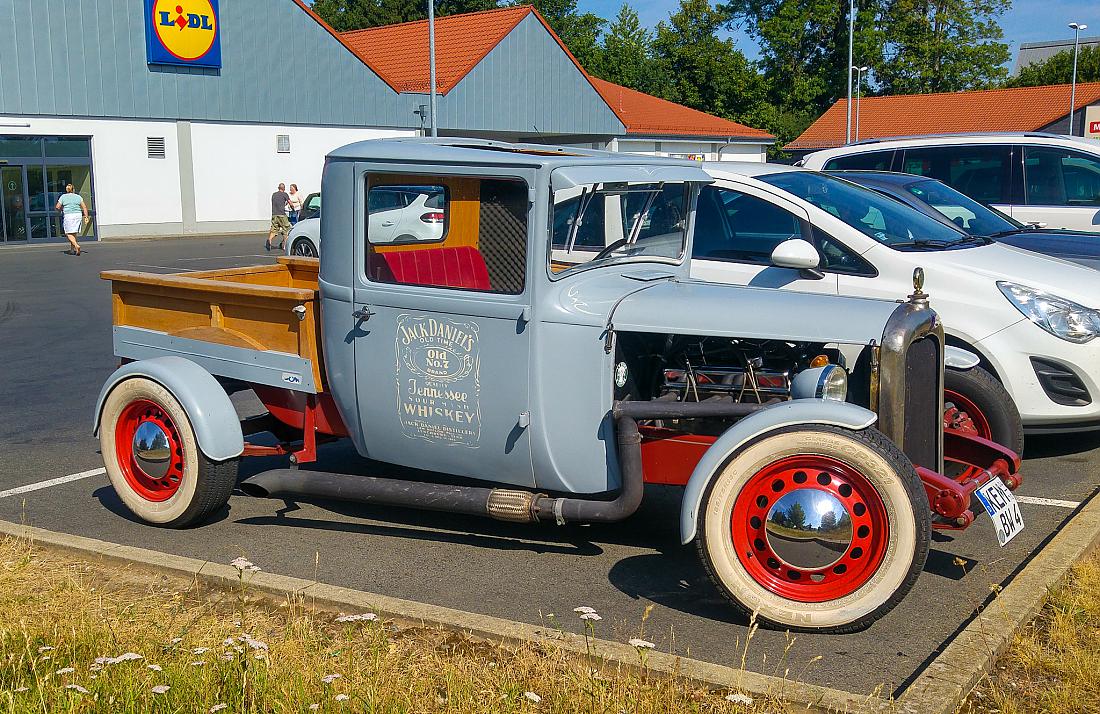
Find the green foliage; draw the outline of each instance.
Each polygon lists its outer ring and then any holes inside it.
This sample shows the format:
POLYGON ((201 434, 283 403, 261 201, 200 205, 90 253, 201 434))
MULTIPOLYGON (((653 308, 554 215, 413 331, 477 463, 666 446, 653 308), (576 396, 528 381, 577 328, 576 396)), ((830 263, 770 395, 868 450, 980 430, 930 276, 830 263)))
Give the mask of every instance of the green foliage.
POLYGON ((958 91, 985 88, 1002 83, 1008 72, 1001 66, 1011 58, 1006 44, 999 42, 1004 35, 996 19, 1011 7, 1011 0, 891 0, 881 19, 881 44, 885 49, 883 61, 872 64, 880 92, 884 94, 903 94, 958 91))
POLYGON ((532 4, 546 20, 557 35, 573 54, 584 68, 595 67, 600 63, 600 39, 607 21, 592 13, 578 13, 576 0, 517 0, 509 4, 523 5, 532 4))
MULTIPOLYGON (((1044 61, 1030 64, 1022 68, 1017 76, 1008 82, 1008 86, 1019 87, 1070 83, 1072 79, 1073 59, 1073 50, 1067 50, 1056 54, 1044 61)), ((1078 55, 1077 82, 1100 81, 1100 46, 1080 46, 1078 55)))
POLYGON ((820 521, 819 530, 825 531, 830 530, 836 527, 837 521, 835 513, 831 510, 823 513, 820 521))
POLYGON ((805 527, 806 523, 806 514, 804 509, 800 502, 797 501, 789 507, 786 512, 786 526, 793 529, 800 529, 805 527))
POLYGON ((609 81, 642 91, 650 91, 657 84, 654 75, 656 69, 652 54, 653 33, 641 26, 638 13, 629 5, 624 2, 604 38, 602 52, 598 63, 585 67, 591 72, 609 81))

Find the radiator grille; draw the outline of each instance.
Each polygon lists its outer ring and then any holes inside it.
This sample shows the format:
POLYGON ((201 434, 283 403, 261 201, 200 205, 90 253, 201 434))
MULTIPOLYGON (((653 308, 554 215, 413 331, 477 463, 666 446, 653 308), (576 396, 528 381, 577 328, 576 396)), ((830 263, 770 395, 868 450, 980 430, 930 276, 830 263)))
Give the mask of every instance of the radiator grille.
POLYGON ((934 338, 925 337, 912 343, 906 353, 905 382, 904 452, 915 465, 935 470, 939 470, 939 451, 943 425, 943 418, 940 412, 940 395, 942 391, 940 380, 940 369, 941 359, 937 342, 934 338))

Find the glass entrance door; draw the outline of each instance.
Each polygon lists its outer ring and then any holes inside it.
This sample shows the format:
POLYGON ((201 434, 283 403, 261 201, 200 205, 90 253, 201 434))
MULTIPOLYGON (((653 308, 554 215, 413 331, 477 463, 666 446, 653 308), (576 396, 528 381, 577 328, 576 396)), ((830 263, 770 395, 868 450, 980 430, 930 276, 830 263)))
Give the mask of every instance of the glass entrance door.
POLYGON ((21 166, 0 166, 0 240, 7 241, 26 241, 28 237, 26 182, 25 168, 21 166))

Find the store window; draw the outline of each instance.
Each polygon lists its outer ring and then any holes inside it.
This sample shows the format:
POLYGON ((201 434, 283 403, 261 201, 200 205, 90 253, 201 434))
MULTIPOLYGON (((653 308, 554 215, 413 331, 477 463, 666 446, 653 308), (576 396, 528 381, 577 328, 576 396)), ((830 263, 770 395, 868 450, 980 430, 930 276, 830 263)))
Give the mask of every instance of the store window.
POLYGON ((63 239, 61 216, 55 207, 67 183, 72 183, 88 207, 94 219, 83 227, 81 238, 92 239, 95 235, 95 202, 90 139, 86 137, 38 136, 0 136, 0 241, 6 242, 63 239))

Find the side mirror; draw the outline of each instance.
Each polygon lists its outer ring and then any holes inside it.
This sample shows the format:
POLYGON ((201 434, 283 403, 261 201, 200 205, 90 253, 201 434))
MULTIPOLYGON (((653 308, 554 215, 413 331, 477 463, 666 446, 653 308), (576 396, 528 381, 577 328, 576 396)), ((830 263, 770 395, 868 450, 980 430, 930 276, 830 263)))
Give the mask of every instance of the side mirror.
POLYGON ((816 248, 806 240, 798 238, 792 238, 778 244, 771 253, 771 262, 773 266, 801 270, 813 270, 817 268, 821 259, 816 248))

